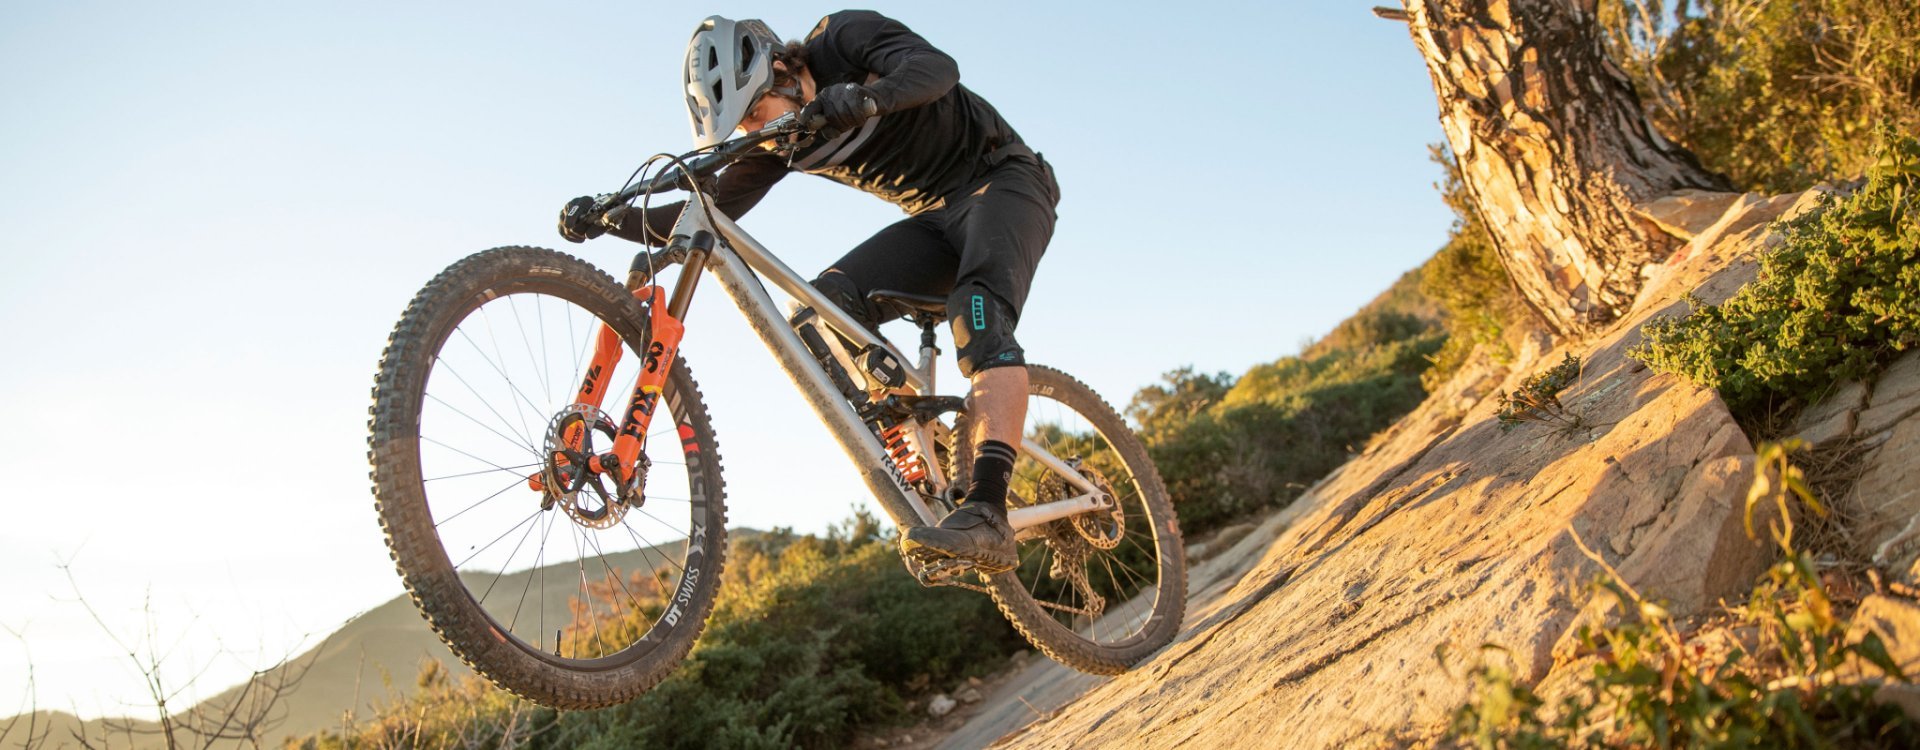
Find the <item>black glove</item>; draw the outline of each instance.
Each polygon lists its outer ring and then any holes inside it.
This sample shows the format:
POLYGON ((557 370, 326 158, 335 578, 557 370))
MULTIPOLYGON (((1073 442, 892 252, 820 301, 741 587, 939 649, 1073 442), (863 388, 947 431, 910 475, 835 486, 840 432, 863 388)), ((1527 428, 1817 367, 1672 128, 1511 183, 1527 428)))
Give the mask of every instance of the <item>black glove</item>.
POLYGON ((840 133, 853 129, 877 113, 877 104, 866 87, 851 83, 846 83, 828 87, 818 92, 815 99, 804 107, 799 115, 800 122, 810 128, 822 131, 829 129, 840 133))
POLYGON ((582 196, 569 201, 560 213, 558 223, 558 230, 561 236, 569 242, 578 243, 603 235, 608 230, 599 222, 601 201, 604 197, 582 196))

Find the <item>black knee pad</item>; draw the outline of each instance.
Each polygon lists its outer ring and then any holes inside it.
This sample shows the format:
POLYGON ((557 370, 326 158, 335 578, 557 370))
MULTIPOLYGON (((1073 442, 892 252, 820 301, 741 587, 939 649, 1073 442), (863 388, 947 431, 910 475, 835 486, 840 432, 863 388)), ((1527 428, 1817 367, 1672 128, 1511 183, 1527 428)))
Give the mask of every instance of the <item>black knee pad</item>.
POLYGON ((878 326, 877 316, 870 310, 864 294, 845 274, 829 269, 810 283, 832 302, 848 313, 857 322, 871 331, 877 330, 878 326))
POLYGON ((958 353, 958 363, 962 374, 971 377, 974 373, 996 367, 1025 365, 1024 353, 1013 336, 1018 316, 1005 301, 982 285, 969 283, 955 290, 948 298, 949 321, 958 353))

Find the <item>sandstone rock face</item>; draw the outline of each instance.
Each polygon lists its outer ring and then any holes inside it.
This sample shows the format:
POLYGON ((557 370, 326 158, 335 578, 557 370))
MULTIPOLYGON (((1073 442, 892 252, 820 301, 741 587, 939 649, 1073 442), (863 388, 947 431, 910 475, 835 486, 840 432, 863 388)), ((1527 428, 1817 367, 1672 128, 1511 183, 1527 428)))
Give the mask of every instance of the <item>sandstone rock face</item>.
MULTIPOLYGON (((1880 637, 1896 665, 1910 678, 1920 674, 1920 603, 1912 599, 1888 595, 1873 595, 1864 600, 1854 615, 1852 637, 1856 640, 1870 632, 1880 637)), ((1920 686, 1896 683, 1882 686, 1875 696, 1880 700, 1898 705, 1910 716, 1920 717, 1920 686)), ((1868 678, 1882 678, 1877 669, 1867 666, 1868 678)))
POLYGON ((1854 518, 1853 530, 1863 547, 1859 552, 1892 569, 1902 569, 1920 555, 1920 350, 1903 354, 1869 382, 1843 383, 1824 399, 1806 409, 1798 419, 1797 436, 1820 448, 1845 450, 1850 446, 1864 451, 1859 475, 1843 505, 1854 518))
POLYGON ((1627 319, 1593 339, 1546 351, 1528 348, 1493 394, 1572 352, 1587 362, 1578 381, 1559 396, 1575 428, 1529 423, 1504 432, 1494 418, 1496 397, 1471 398, 1460 388, 1446 388, 1306 495, 1304 512, 1218 606, 1156 657, 1002 742, 1016 747, 1345 747, 1434 726, 1468 697, 1463 660, 1484 643, 1507 648, 1521 677, 1539 681, 1555 666, 1554 653, 1591 599, 1587 586, 1600 568, 1578 549, 1575 534, 1649 597, 1668 599, 1677 613, 1698 612, 1747 587, 1769 560, 1765 544, 1745 538, 1742 505, 1753 473, 1753 447, 1714 393, 1653 372, 1625 356, 1651 315, 1683 312, 1686 291, 1717 302, 1749 278, 1769 220, 1806 203, 1805 196, 1741 196, 1711 221, 1696 216, 1692 251, 1660 270, 1627 319), (1446 668, 1434 658, 1438 648, 1454 655, 1446 668))
POLYGON ((1745 194, 1691 189, 1681 189, 1638 206, 1638 212, 1665 232, 1682 240, 1691 240, 1728 213, 1728 209, 1737 202, 1749 197, 1745 194))
POLYGON ((1878 436, 1886 433, 1899 423, 1920 411, 1920 351, 1911 352, 1896 360, 1875 382, 1872 395, 1866 407, 1859 414, 1855 434, 1875 443, 1878 436))

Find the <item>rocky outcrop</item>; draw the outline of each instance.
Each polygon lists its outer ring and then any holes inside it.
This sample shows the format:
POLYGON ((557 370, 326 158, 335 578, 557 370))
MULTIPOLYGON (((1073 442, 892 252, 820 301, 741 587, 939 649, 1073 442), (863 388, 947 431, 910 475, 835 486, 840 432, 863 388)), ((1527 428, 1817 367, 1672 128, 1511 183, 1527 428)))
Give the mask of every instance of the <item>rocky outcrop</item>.
MULTIPOLYGON (((1683 312, 1688 291, 1710 303, 1723 300, 1755 273, 1754 253, 1768 242, 1767 222, 1811 204, 1811 194, 1775 197, 1710 195, 1686 205, 1668 205, 1659 219, 1689 244, 1665 267, 1654 269, 1632 311, 1621 323, 1589 340, 1526 352, 1510 372, 1467 372, 1302 498, 1304 512, 1217 606, 1157 657, 1004 741, 1015 747, 1122 746, 1342 747, 1433 726, 1468 697, 1457 667, 1483 643, 1503 647, 1526 680, 1546 677, 1574 626, 1600 612, 1585 610, 1597 565, 1580 550, 1576 537, 1650 597, 1667 599, 1676 613, 1700 612, 1745 589, 1766 566, 1770 552, 1743 533, 1743 501, 1753 473, 1753 447, 1714 393, 1648 370, 1624 353, 1640 341, 1639 326, 1655 315, 1683 312), (1569 352, 1586 362, 1578 382, 1561 394, 1564 421, 1500 429, 1495 396, 1569 352)), ((1874 407, 1870 397, 1856 415, 1860 424, 1874 407)))
POLYGON ((1920 555, 1920 419, 1913 418, 1920 413, 1920 350, 1903 355, 1870 382, 1839 383, 1828 396, 1804 411, 1797 420, 1798 436, 1818 449, 1840 454, 1857 454, 1856 460, 1840 462, 1858 473, 1850 492, 1837 506, 1848 515, 1860 557, 1871 557, 1876 563, 1894 570, 1904 569, 1920 555))

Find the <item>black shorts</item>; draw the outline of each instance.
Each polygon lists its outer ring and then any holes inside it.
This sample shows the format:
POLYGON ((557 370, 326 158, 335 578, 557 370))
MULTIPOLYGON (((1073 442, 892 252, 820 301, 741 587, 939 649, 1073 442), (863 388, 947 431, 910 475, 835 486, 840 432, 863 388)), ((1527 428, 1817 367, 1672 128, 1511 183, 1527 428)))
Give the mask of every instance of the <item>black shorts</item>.
POLYGON ((1059 191, 1050 166, 1037 155, 1019 154, 1003 159, 970 189, 947 199, 942 206, 895 223, 854 248, 815 280, 814 285, 863 323, 875 328, 885 314, 866 301, 865 293, 880 289, 946 297, 961 370, 966 375, 996 366, 1025 365, 1024 354, 1013 335, 1039 261, 1054 230, 1059 191))

